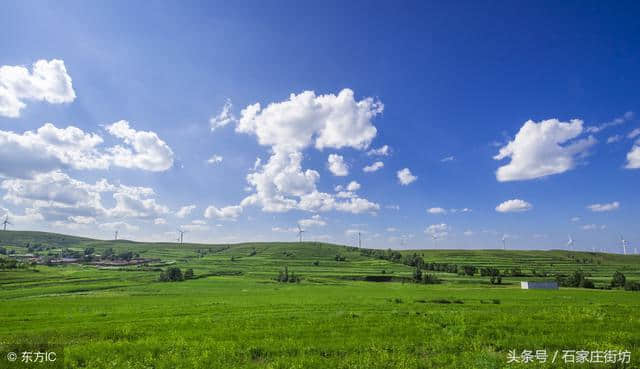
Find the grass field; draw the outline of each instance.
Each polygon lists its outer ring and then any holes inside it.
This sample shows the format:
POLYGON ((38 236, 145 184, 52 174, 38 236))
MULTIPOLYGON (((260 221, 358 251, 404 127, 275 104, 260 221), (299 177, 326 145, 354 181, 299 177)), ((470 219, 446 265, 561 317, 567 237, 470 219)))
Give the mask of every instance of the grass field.
MULTIPOLYGON (((180 282, 158 282, 159 266, 135 266, 104 268, 79 264, 0 270, 0 344, 58 343, 64 345, 65 366, 71 368, 491 368, 514 367, 538 368, 565 367, 563 363, 506 364, 508 351, 547 349, 550 357, 555 350, 630 350, 632 364, 566 364, 567 367, 640 367, 640 293, 614 289, 562 288, 558 290, 520 290, 519 280, 536 280, 532 277, 504 277, 502 285, 491 285, 486 277, 435 272, 444 283, 431 285, 410 283, 414 269, 406 265, 364 255, 357 249, 321 243, 269 243, 218 245, 136 243, 127 241, 100 241, 38 232, 0 232, 0 247, 26 254, 26 243, 49 245, 54 252, 63 248, 82 250, 87 247, 137 252, 142 257, 163 259, 164 264, 193 269, 197 278, 180 282), (302 277, 300 283, 279 283, 273 280, 284 266, 302 277), (393 282, 366 282, 363 276, 393 275, 393 282), (335 261, 339 253, 346 261, 335 261)), ((588 273, 598 288, 608 286, 614 271, 622 271, 629 280, 640 280, 640 257, 560 251, 444 250, 403 251, 405 254, 419 253, 426 261, 501 268, 521 268, 523 272, 538 271, 568 273, 580 269, 588 273)))

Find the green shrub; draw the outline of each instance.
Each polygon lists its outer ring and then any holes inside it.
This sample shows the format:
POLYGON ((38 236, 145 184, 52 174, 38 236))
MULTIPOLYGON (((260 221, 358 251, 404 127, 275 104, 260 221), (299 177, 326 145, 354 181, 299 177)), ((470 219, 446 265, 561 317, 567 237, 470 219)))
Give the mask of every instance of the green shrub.
POLYGON ((618 271, 616 271, 613 275, 613 277, 611 283, 611 287, 624 287, 626 284, 626 278, 624 274, 618 271))
POLYGON ((160 281, 164 282, 168 282, 183 281, 184 277, 182 271, 177 267, 170 267, 165 270, 166 271, 161 272, 159 279, 160 281))

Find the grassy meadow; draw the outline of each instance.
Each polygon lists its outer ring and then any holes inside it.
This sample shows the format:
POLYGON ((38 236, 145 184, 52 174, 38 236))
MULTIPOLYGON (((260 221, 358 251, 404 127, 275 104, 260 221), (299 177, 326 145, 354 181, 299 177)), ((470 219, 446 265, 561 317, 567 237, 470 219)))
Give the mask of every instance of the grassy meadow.
POLYGON ((640 367, 640 293, 607 288, 615 271, 623 272, 628 279, 640 281, 640 256, 562 251, 438 250, 401 251, 420 254, 426 261, 503 269, 520 268, 527 277, 504 277, 501 285, 492 285, 486 277, 427 271, 443 281, 439 284, 411 283, 414 267, 366 255, 358 249, 322 243, 261 243, 226 245, 139 243, 127 241, 102 241, 45 233, 0 231, 0 246, 19 254, 27 253, 26 244, 49 245, 50 251, 95 249, 97 253, 111 248, 117 251, 134 251, 144 258, 161 259, 162 263, 120 267, 102 267, 74 264, 0 270, 0 345, 49 343, 64 344, 64 367, 73 368, 473 368, 640 367), (507 364, 507 352, 539 349, 554 350, 630 350, 632 364, 507 364), (570 273, 579 269, 586 272, 599 289, 563 288, 556 290, 520 290, 519 280, 551 279, 531 276, 533 268, 539 273, 570 273), (160 271, 170 266, 193 269, 196 278, 178 282, 158 282, 160 271), (275 279, 284 266, 301 277, 300 283, 278 283, 275 279), (366 282, 366 276, 392 276, 389 282, 366 282))

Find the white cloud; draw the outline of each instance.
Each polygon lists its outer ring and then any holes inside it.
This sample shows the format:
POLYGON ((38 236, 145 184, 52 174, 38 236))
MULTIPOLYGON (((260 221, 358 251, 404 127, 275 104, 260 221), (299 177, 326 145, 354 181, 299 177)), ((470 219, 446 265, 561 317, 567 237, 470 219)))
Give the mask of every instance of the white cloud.
POLYGON ((296 228, 287 228, 277 227, 273 227, 271 228, 272 232, 274 232, 291 233, 298 232, 298 229, 296 228))
POLYGON ((450 226, 444 223, 439 223, 441 224, 434 224, 430 225, 425 229, 425 233, 431 236, 433 236, 437 238, 444 238, 449 235, 450 230, 450 226))
POLYGON ((336 176, 347 176, 349 172, 348 166, 344 161, 343 156, 335 154, 329 154, 327 165, 332 174, 336 176))
POLYGON ((467 230, 462 233, 466 236, 473 236, 474 234, 475 233, 471 230, 467 230))
MULTIPOLYGON (((379 209, 378 205, 364 199, 352 198, 344 202, 338 201, 334 195, 318 191, 317 185, 320 175, 317 171, 311 169, 303 170, 301 164, 303 156, 302 151, 312 145, 317 149, 331 148, 336 149, 348 147, 360 150, 366 149, 377 132, 371 121, 374 117, 382 112, 383 107, 381 103, 370 98, 356 101, 352 90, 344 89, 337 96, 332 94, 316 96, 314 92, 307 91, 297 95, 292 94, 287 101, 272 103, 263 109, 259 103, 247 106, 242 112, 236 128, 238 132, 254 134, 261 145, 271 146, 271 156, 265 164, 257 162, 253 171, 247 175, 247 182, 256 191, 241 202, 241 206, 260 205, 263 211, 274 212, 284 212, 295 209, 311 211, 324 211, 335 210, 352 212, 373 211, 379 209)), ((337 164, 334 169, 339 174, 346 172, 337 164)), ((344 161, 335 157, 333 161, 338 164, 344 161)))
POLYGON ((401 185, 408 185, 413 182, 417 180, 417 177, 413 175, 409 169, 410 168, 406 168, 402 169, 397 172, 397 177, 401 185))
POLYGON ((157 225, 163 225, 167 224, 167 223, 166 219, 162 218, 157 218, 155 219, 154 220, 154 224, 157 225))
POLYGON ((570 124, 556 119, 550 119, 537 123, 530 120, 523 125, 512 141, 502 147, 494 159, 499 160, 510 158, 510 162, 497 170, 496 177, 498 181, 504 181, 527 180, 565 172, 574 168, 576 156, 586 155, 586 151, 597 142, 591 135, 587 138, 573 140, 583 133, 583 122, 577 119, 571 120, 570 124))
POLYGON ((573 216, 570 220, 575 223, 575 222, 579 222, 581 219, 580 217, 576 216, 574 218, 573 216))
POLYGON ((37 174, 69 168, 82 170, 91 169, 108 169, 111 165, 155 171, 168 169, 173 164, 173 154, 170 148, 152 132, 138 132, 128 127, 128 123, 122 121, 116 126, 110 126, 117 137, 123 138, 126 144, 133 145, 134 154, 130 149, 118 145, 101 151, 98 147, 104 142, 102 137, 93 133, 87 133, 76 127, 58 128, 50 123, 46 123, 35 131, 27 131, 21 134, 0 130, 0 177, 15 178, 30 178, 37 174))
POLYGON ((69 216, 68 219, 70 221, 77 224, 94 224, 96 223, 96 219, 94 217, 86 216, 69 216))
POLYGON ((427 212, 431 214, 446 214, 447 212, 447 210, 443 208, 439 207, 433 207, 428 209, 427 208, 427 212))
POLYGON ((73 90, 71 78, 68 74, 63 60, 54 59, 49 61, 45 60, 39 60, 33 64, 31 73, 25 66, 10 66, 6 65, 0 67, 0 116, 15 118, 19 117, 22 109, 26 106, 25 101, 29 100, 36 101, 45 101, 52 104, 70 103, 76 98, 75 91, 73 90))
POLYGON ((327 222, 323 220, 320 216, 320 215, 316 214, 310 218, 304 219, 299 220, 298 223, 301 227, 306 228, 308 228, 314 226, 325 226, 327 222))
POLYGON ((495 209, 496 211, 504 213, 509 212, 522 212, 531 210, 533 208, 532 204, 520 199, 511 199, 513 200, 508 200, 498 205, 495 209))
POLYGON ((129 122, 122 120, 105 127, 110 134, 123 140, 131 148, 118 145, 107 150, 113 155, 111 159, 115 165, 126 168, 136 168, 151 171, 164 171, 170 168, 173 164, 173 152, 169 146, 162 140, 158 136, 155 132, 147 131, 140 131, 130 128, 129 122))
POLYGON ((399 211, 400 210, 400 206, 398 205, 393 204, 389 205, 386 205, 385 208, 387 209, 399 211))
POLYGON ((348 147, 359 149, 366 149, 377 132, 370 120, 383 111, 383 104, 368 97, 359 101, 355 101, 353 91, 349 89, 344 89, 337 95, 330 94, 317 96, 313 91, 306 91, 297 95, 291 94, 289 100, 270 104, 263 109, 259 103, 247 106, 242 112, 236 130, 239 132, 256 134, 259 144, 276 147, 290 151, 300 151, 313 143, 317 149, 330 148, 338 149, 348 147))
POLYGON ((213 218, 220 220, 235 220, 242 214, 243 210, 241 206, 230 206, 219 208, 214 206, 210 206, 206 208, 204 213, 204 217, 208 219, 213 218))
POLYGON ((599 230, 597 229, 604 230, 607 228, 606 225, 587 224, 588 225, 583 225, 581 228, 586 231, 595 230, 599 230))
POLYGON ((640 168, 640 144, 636 143, 632 148, 630 152, 626 155, 627 161, 627 165, 626 163, 625 168, 630 169, 636 169, 640 168))
POLYGON ((189 224, 185 224, 180 226, 180 229, 190 232, 197 231, 206 231, 210 230, 210 228, 204 220, 194 220, 189 224))
POLYGON ((118 222, 112 222, 104 223, 99 225, 99 228, 109 230, 124 230, 130 232, 134 232, 139 230, 140 228, 138 226, 129 224, 129 223, 121 221, 116 221, 118 222))
POLYGON ((606 142, 608 144, 614 143, 620 141, 622 138, 622 136, 617 134, 609 137, 608 138, 606 142))
POLYGON ((627 111, 623 116, 615 118, 615 119, 609 122, 604 123, 598 126, 593 126, 587 127, 586 131, 590 133, 597 133, 607 128, 623 124, 633 119, 634 115, 633 111, 627 111))
POLYGON ((361 187, 361 186, 358 182, 354 181, 352 181, 347 185, 346 189, 349 191, 356 191, 360 189, 361 187))
POLYGON ((370 156, 387 156, 389 155, 391 151, 389 146, 387 145, 383 145, 383 146, 377 149, 372 149, 367 152, 367 155, 370 156))
POLYGON ((393 227, 390 227, 386 228, 386 231, 389 232, 396 232, 397 230, 397 228, 393 227))
POLYGON ((176 216, 179 218, 184 218, 190 214, 197 206, 195 205, 189 205, 181 207, 176 213, 176 216))
POLYGON ((640 128, 637 128, 633 130, 626 136, 630 139, 633 139, 638 136, 640 135, 640 128))
POLYGON ((442 162, 447 162, 454 161, 455 159, 455 157, 453 156, 448 156, 440 160, 442 162))
POLYGON ((231 111, 232 109, 232 103, 230 99, 227 99, 220 113, 216 116, 210 118, 210 123, 211 131, 215 131, 217 129, 225 126, 237 120, 231 111))
POLYGON ((212 155, 207 161, 207 163, 212 164, 217 164, 222 162, 223 161, 223 157, 219 155, 212 155))
POLYGON ((374 172, 384 167, 384 163, 380 161, 377 161, 372 164, 368 166, 365 166, 363 169, 364 172, 374 172))
POLYGON ((587 208, 594 212, 606 212, 615 210, 619 209, 620 205, 621 204, 617 201, 613 201, 615 202, 609 203, 600 204, 598 203, 587 206, 587 208))

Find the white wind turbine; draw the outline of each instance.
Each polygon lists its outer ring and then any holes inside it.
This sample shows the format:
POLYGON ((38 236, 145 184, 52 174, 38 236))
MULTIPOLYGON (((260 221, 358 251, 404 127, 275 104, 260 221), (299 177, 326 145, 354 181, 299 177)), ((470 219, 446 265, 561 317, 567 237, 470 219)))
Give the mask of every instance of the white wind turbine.
POLYGON ((503 249, 504 250, 506 250, 506 241, 507 237, 506 234, 503 234, 501 241, 502 241, 503 249))
POLYGON ((185 231, 179 228, 177 228, 177 230, 179 233, 179 238, 180 245, 183 245, 183 237, 185 233, 188 233, 188 231, 185 231))
POLYGON ((6 231, 7 225, 12 225, 9 221, 8 215, 6 215, 4 220, 2 224, 3 224, 3 231, 6 231))
POLYGON ((623 249, 623 254, 626 255, 627 255, 627 242, 623 237, 621 234, 620 238, 623 249))
POLYGON ((431 234, 431 237, 434 242, 434 249, 437 249, 437 242, 438 238, 436 234, 431 234))
POLYGON ((298 230, 299 242, 301 243, 303 240, 303 234, 305 231, 305 229, 304 231, 298 223, 298 230))
POLYGON ((568 239, 567 245, 572 252, 573 250, 574 241, 573 239, 571 235, 570 236, 569 234, 568 239))

